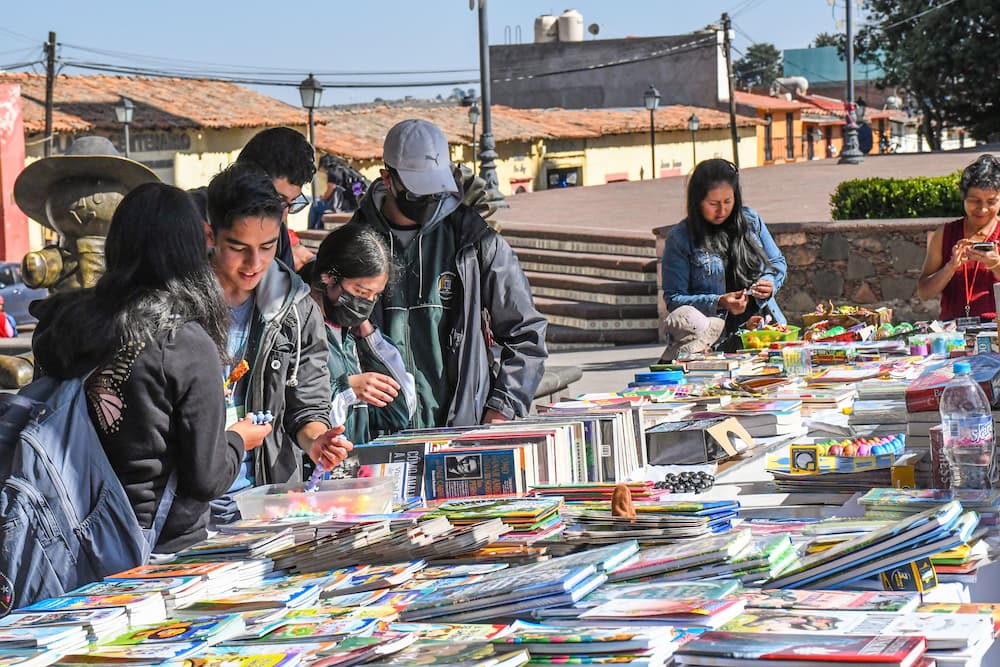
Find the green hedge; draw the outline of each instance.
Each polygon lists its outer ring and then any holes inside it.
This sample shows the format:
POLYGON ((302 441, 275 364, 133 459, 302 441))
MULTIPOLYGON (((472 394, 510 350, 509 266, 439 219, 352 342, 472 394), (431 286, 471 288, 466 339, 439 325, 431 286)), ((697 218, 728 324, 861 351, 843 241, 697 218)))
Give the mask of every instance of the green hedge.
POLYGON ((830 197, 833 220, 941 217, 956 217, 962 215, 963 208, 958 184, 960 171, 946 176, 934 177, 916 177, 904 179, 880 178, 857 179, 841 182, 830 197))

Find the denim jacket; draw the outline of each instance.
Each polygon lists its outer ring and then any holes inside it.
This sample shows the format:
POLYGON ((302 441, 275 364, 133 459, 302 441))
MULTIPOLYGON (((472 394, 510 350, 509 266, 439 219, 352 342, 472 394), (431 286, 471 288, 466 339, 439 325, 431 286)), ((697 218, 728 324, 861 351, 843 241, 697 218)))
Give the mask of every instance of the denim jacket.
MULTIPOLYGON (((726 278, 725 263, 722 257, 695 245, 686 220, 671 228, 667 235, 662 260, 662 285, 665 302, 670 312, 683 305, 693 306, 708 316, 716 316, 720 311, 719 298, 726 291, 726 278)), ((784 324, 786 320, 774 298, 780 289, 786 276, 786 261, 760 216, 750 208, 744 207, 743 211, 750 233, 756 236, 772 266, 765 271, 763 265, 760 277, 772 279, 775 291, 769 299, 756 299, 759 307, 767 305, 776 320, 784 324)))

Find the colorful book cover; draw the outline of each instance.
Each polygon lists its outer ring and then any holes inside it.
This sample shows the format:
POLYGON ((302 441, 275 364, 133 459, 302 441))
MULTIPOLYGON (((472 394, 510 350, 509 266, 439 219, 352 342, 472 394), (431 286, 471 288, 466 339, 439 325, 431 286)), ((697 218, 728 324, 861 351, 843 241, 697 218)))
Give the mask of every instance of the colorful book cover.
POLYGON ((751 542, 752 536, 750 530, 740 530, 696 541, 645 548, 639 552, 638 558, 623 565, 609 573, 609 581, 616 582, 661 573, 710 562, 725 560, 745 549, 751 542))
POLYGON ((319 586, 310 585, 287 588, 265 588, 241 589, 219 597, 201 600, 184 608, 184 612, 263 609, 276 607, 296 606, 316 597, 320 590, 319 586))
POLYGON ((165 667, 294 667, 301 663, 301 654, 297 651, 291 651, 284 653, 269 652, 265 654, 247 655, 239 655, 228 653, 220 653, 202 654, 188 657, 181 661, 164 663, 165 667))
POLYGON ((195 641, 205 641, 209 643, 215 643, 244 631, 244 619, 239 613, 182 620, 169 621, 135 629, 105 644, 107 645, 122 646, 146 645, 166 642, 195 641))
MULTIPOLYGON (((953 367, 956 359, 949 359, 942 362, 927 366, 921 374, 909 384, 905 392, 906 408, 908 412, 938 411, 942 390, 954 376, 953 367)), ((991 404, 996 405, 1000 399, 1000 354, 990 353, 960 358, 970 364, 972 377, 982 388, 991 404)))
POLYGON ((920 603, 920 594, 915 592, 849 591, 824 590, 769 589, 746 589, 736 595, 745 600, 747 609, 795 609, 825 611, 867 611, 906 612, 915 610, 920 603))
POLYGON ((156 592, 166 595, 182 592, 199 584, 205 580, 201 577, 171 577, 159 579, 139 579, 100 581, 89 583, 67 594, 70 595, 112 595, 128 593, 151 593, 156 592))
POLYGON ((394 622, 389 624, 388 628, 391 632, 402 633, 412 633, 420 639, 460 643, 479 642, 488 642, 509 632, 509 626, 505 624, 480 624, 420 623, 394 622))
MULTIPOLYGON (((507 448, 448 450, 426 454, 424 464, 424 487, 427 500, 473 496, 493 496, 522 494, 526 492, 529 485, 528 469, 529 465, 524 446, 512 446, 507 448)), ((534 482, 534 471, 531 471, 530 483, 534 482)))
POLYGON ((499 652, 525 647, 533 657, 536 653, 547 654, 584 654, 634 651, 645 650, 669 643, 672 638, 672 632, 667 628, 658 628, 654 630, 632 630, 616 628, 609 629, 586 627, 556 627, 516 621, 508 634, 492 642, 499 652))
POLYGON ((182 659, 197 652, 206 647, 205 642, 171 642, 166 643, 130 646, 99 646, 85 653, 80 653, 66 656, 60 660, 61 664, 135 664, 140 665, 153 664, 182 659))
MULTIPOLYGON (((374 667, 444 666, 481 667, 489 667, 497 663, 497 655, 492 643, 456 643, 419 640, 402 651, 393 655, 389 660, 366 663, 374 667)), ((523 651, 525 664, 529 658, 527 652, 523 651)), ((504 660, 508 659, 510 655, 504 655, 504 660)))
POLYGON ((744 601, 737 599, 712 600, 708 599, 622 599, 612 600, 581 613, 579 619, 633 619, 669 621, 682 625, 688 624, 698 626, 718 627, 740 613, 744 608, 744 601))
POLYGON ((675 654, 683 663, 683 656, 691 655, 727 659, 793 661, 803 664, 810 660, 826 663, 864 663, 898 665, 909 665, 922 655, 927 647, 922 637, 884 636, 851 636, 817 633, 809 635, 770 633, 742 633, 710 631, 681 646, 675 654))
POLYGON ((1000 634, 1000 604, 994 603, 948 603, 939 602, 935 603, 924 603, 919 605, 915 611, 922 613, 963 614, 977 614, 988 615, 992 617, 994 625, 994 632, 1000 634))
POLYGON ((45 599, 18 610, 22 612, 51 611, 62 611, 117 607, 130 608, 153 602, 163 603, 163 596, 158 593, 137 593, 133 594, 103 595, 72 596, 45 599))
POLYGON ((228 572, 237 570, 241 564, 234 562, 175 563, 149 564, 141 566, 106 577, 105 580, 135 579, 184 577, 188 576, 215 577, 228 572))
POLYGON ((551 498, 471 498, 469 499, 449 500, 426 513, 426 518, 442 515, 447 517, 452 523, 459 524, 463 522, 480 521, 492 518, 525 518, 537 520, 555 512, 562 506, 562 501, 551 498))
POLYGON ((8 615, 0 619, 0 627, 21 626, 70 625, 90 626, 111 622, 117 619, 126 617, 123 608, 111 608, 84 609, 46 612, 25 612, 21 610, 15 610, 8 615))
POLYGON ((288 622, 281 624, 267 632, 247 640, 241 639, 235 640, 231 643, 243 643, 249 641, 254 643, 269 644, 282 644, 286 643, 299 644, 303 642, 325 642, 338 640, 348 636, 371 634, 379 625, 379 619, 361 619, 335 620, 318 623, 309 619, 302 619, 297 622, 288 622))

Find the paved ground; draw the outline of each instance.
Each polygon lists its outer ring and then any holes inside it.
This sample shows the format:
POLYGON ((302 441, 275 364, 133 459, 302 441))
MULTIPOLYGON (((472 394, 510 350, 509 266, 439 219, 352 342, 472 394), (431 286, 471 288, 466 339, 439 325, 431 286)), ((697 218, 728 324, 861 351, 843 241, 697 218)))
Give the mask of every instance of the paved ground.
MULTIPOLYGON (((829 198, 838 183, 851 178, 929 176, 943 175, 964 168, 985 150, 980 148, 952 152, 869 156, 862 165, 841 165, 832 159, 751 168, 743 171, 742 182, 745 203, 759 211, 767 222, 811 222, 831 220, 829 198)), ((558 224, 604 231, 609 229, 647 232, 653 228, 677 222, 684 216, 686 178, 682 176, 651 181, 637 181, 587 187, 540 191, 508 198, 512 208, 496 212, 494 218, 500 221, 551 225, 558 224)), ((1000 152, 1000 147, 991 146, 993 153, 1000 152)))
POLYGON ((584 393, 617 391, 623 388, 633 379, 636 372, 648 370, 648 366, 658 360, 663 348, 662 344, 566 350, 550 352, 548 366, 579 366, 584 373, 581 380, 572 385, 560 395, 571 397, 584 393))

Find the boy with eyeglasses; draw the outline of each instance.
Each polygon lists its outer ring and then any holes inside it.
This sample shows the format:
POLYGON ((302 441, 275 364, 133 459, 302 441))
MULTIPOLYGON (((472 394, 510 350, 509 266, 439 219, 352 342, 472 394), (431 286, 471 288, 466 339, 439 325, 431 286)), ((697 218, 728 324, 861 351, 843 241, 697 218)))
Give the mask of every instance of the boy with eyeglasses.
POLYGON ((349 224, 365 225, 382 235, 398 269, 371 315, 374 323, 399 347, 407 370, 415 376, 418 408, 411 420, 411 427, 470 425, 503 421, 527 415, 544 369, 546 320, 534 307, 530 287, 510 246, 471 208, 464 204, 454 175, 447 140, 439 128, 424 120, 408 119, 391 128, 384 141, 382 178, 372 185, 349 224), (494 365, 492 345, 500 349, 500 361, 494 365))
POLYGON ((282 215, 276 257, 289 267, 294 267, 293 253, 287 226, 287 215, 302 212, 310 203, 302 192, 303 185, 311 180, 316 170, 313 149, 302 134, 287 127, 275 127, 258 132, 240 152, 236 162, 255 164, 271 177, 275 189, 284 201, 286 208, 282 215))

